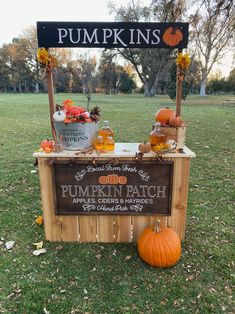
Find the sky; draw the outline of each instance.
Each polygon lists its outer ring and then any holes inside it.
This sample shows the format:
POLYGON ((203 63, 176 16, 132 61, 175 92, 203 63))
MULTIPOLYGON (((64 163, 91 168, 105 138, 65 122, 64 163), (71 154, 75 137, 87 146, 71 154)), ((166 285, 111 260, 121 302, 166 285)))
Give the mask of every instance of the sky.
MULTIPOLYGON (((2 0, 0 6, 0 48, 5 43, 10 43, 14 37, 18 37, 25 29, 33 25, 36 26, 36 21, 86 21, 88 22, 93 21, 102 22, 114 21, 114 17, 112 16, 107 8, 108 0, 69 0, 65 1, 55 0, 40 0, 36 1, 30 0, 2 0)), ((215 66, 213 70, 219 69, 222 73, 223 76, 228 76, 234 65, 232 65, 232 54, 227 54, 220 64, 215 66)), ((117 0, 117 4, 124 4, 128 3, 128 0, 117 0)), ((141 0, 141 4, 148 4, 151 0, 141 0)))

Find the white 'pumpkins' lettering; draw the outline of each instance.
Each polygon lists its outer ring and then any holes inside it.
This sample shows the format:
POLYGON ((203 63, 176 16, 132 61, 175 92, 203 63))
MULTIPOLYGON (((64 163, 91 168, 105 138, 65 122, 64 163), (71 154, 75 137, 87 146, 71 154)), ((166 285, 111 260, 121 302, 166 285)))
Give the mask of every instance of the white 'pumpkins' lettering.
POLYGON ((73 44, 90 44, 101 45, 99 44, 108 45, 113 45, 115 48, 115 45, 125 47, 137 44, 137 45, 141 45, 142 43, 154 45, 158 45, 160 42, 160 29, 146 29, 142 30, 138 28, 127 29, 121 28, 102 28, 100 29, 96 28, 89 31, 88 29, 84 28, 57 28, 58 36, 58 44, 63 44, 68 41, 73 44))

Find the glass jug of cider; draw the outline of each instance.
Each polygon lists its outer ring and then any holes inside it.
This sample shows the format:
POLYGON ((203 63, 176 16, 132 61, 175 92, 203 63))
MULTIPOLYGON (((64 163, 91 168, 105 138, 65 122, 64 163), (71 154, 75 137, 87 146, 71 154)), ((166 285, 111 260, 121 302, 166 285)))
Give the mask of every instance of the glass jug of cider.
POLYGON ((94 142, 95 148, 97 151, 101 151, 104 150, 104 141, 103 136, 97 136, 96 140, 95 138, 95 144, 94 142))
POLYGON ((167 134, 166 136, 160 129, 161 124, 158 122, 156 122, 155 125, 154 129, 152 131, 149 136, 149 141, 151 145, 153 152, 154 150, 154 146, 161 144, 166 142, 167 138, 167 134))
POLYGON ((103 136, 104 140, 106 140, 108 136, 112 136, 110 137, 114 138, 114 133, 112 129, 111 129, 109 125, 109 121, 105 120, 107 121, 104 121, 103 127, 98 131, 98 135, 101 136, 103 136))
POLYGON ((105 146, 104 144, 105 150, 105 151, 110 152, 108 151, 113 151, 115 148, 115 142, 112 137, 113 136, 108 136, 106 140, 105 141, 105 146))

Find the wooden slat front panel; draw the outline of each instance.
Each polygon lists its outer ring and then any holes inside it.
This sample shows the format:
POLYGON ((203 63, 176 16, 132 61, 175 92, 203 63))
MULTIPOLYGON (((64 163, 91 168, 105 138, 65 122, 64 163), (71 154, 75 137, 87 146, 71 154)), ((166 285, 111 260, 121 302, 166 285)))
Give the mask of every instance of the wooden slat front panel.
POLYGON ((82 242, 96 242, 97 240, 97 216, 84 216, 80 215, 79 217, 78 215, 79 223, 79 227, 80 237, 79 241, 82 242))
POLYGON ((174 229, 179 235, 181 240, 183 240, 185 235, 185 231, 186 215, 188 195, 189 176, 190 162, 190 158, 178 158, 174 160, 174 172, 173 183, 172 204, 172 208, 171 217, 168 218, 168 226, 174 229))
POLYGON ((114 231, 115 237, 115 242, 131 242, 132 240, 132 229, 131 220, 131 216, 115 216, 115 227, 114 231))
POLYGON ((149 227, 150 223, 150 221, 149 216, 132 216, 133 234, 133 242, 137 242, 138 239, 140 235, 146 227, 149 227))
POLYGON ((67 242, 78 242, 79 240, 79 234, 78 217, 76 216, 61 216, 62 234, 62 241, 67 242))
POLYGON ((149 222, 150 226, 154 228, 155 225, 157 220, 160 220, 160 227, 167 227, 167 216, 151 216, 149 217, 150 221, 149 222))
POLYGON ((45 236, 46 240, 51 241, 62 241, 61 224, 61 216, 56 216, 55 213, 54 202, 54 198, 53 181, 51 167, 48 163, 48 160, 44 158, 39 158, 38 163, 40 179, 41 194, 44 222, 44 226, 45 236))
POLYGON ((114 242, 114 216, 110 216, 106 215, 108 216, 97 216, 97 242, 114 242))

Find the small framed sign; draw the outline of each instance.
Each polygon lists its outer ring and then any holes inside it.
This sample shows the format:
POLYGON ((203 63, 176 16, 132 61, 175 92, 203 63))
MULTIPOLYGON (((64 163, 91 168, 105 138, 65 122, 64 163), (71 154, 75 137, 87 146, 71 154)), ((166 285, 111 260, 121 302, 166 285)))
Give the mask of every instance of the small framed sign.
POLYGON ((38 21, 37 26, 38 46, 47 48, 54 47, 68 47, 99 48, 178 48, 180 49, 187 48, 188 40, 188 33, 189 23, 182 23, 176 22, 172 23, 128 22, 48 22, 38 21))
POLYGON ((173 162, 169 161, 155 162, 157 161, 121 162, 115 165, 106 162, 100 162, 94 165, 85 161, 76 163, 71 163, 68 161, 56 161, 53 166, 55 195, 55 206, 57 215, 78 215, 82 214, 87 215, 91 214, 96 215, 156 215, 171 215, 171 209, 172 189, 173 167, 173 162))

